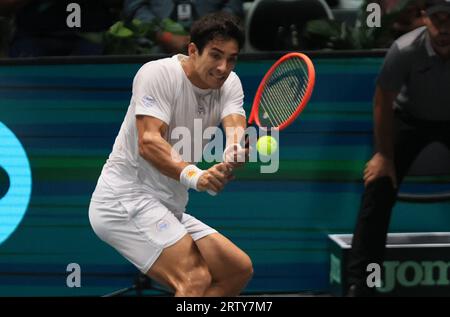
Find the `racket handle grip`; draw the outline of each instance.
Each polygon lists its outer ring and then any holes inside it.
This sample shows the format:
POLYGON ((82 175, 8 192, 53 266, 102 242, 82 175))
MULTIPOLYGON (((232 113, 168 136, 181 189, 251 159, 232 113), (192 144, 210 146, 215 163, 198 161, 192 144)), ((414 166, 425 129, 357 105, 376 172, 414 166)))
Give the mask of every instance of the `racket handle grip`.
POLYGON ((207 193, 211 195, 212 196, 216 196, 217 194, 218 193, 212 190, 207 190, 207 193))

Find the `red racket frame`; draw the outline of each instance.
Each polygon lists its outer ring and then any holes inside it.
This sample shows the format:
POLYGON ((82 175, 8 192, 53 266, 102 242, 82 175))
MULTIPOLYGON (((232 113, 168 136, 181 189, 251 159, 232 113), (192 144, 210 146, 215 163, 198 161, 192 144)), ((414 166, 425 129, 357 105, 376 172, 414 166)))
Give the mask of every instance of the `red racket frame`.
POLYGON ((282 63, 289 59, 294 58, 298 58, 302 59, 305 63, 307 67, 308 75, 308 82, 305 95, 298 106, 295 112, 283 123, 279 126, 272 129, 283 130, 293 122, 304 109, 308 102, 312 94, 315 82, 315 71, 314 66, 312 62, 309 57, 304 54, 296 52, 292 52, 284 55, 274 63, 266 73, 258 87, 253 103, 252 108, 248 122, 251 125, 254 121, 260 128, 261 126, 258 114, 261 97, 266 86, 266 84, 269 78, 274 72, 277 67, 282 63))

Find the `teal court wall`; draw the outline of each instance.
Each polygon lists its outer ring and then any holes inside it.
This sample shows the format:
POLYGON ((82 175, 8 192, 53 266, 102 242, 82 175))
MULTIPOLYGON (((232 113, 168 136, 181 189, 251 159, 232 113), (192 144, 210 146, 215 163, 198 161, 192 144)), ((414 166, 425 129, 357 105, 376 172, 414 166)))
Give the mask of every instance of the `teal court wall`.
MULTIPOLYGON (((25 213, 19 225, 0 246, 0 296, 34 296, 99 295, 130 285, 136 270, 110 247, 96 237, 88 222, 88 204, 102 167, 109 153, 129 103, 133 76, 145 60, 129 58, 125 60, 41 60, 0 64, 0 123, 20 141, 29 164, 30 185, 26 185, 26 164, 14 164, 21 154, 12 150, 12 138, 4 132, 0 137, 0 233, 10 231, 12 212, 23 207, 25 213), (77 263, 81 266, 82 288, 67 288, 66 283, 68 263, 77 263), (22 186, 11 198, 9 189, 17 180, 22 186)), ((299 119, 280 134, 280 168, 276 174, 259 174, 259 164, 253 162, 237 173, 237 179, 216 197, 193 192, 188 207, 189 212, 219 230, 249 254, 253 261, 255 274, 245 292, 291 292, 304 291, 327 292, 329 285, 329 256, 327 234, 348 233, 353 229, 363 186, 361 179, 363 167, 372 150, 372 119, 371 103, 376 75, 382 63, 382 55, 335 56, 312 54, 317 74, 316 86, 309 105, 299 119)), ((391 232, 448 231, 450 216, 448 203, 421 205, 401 203, 395 209, 391 226, 391 232)), ((259 81, 276 57, 250 56, 241 60, 236 69, 245 90, 245 107, 248 112, 259 81)), ((413 189, 442 187, 430 180, 426 185, 412 181, 406 185, 413 189)))

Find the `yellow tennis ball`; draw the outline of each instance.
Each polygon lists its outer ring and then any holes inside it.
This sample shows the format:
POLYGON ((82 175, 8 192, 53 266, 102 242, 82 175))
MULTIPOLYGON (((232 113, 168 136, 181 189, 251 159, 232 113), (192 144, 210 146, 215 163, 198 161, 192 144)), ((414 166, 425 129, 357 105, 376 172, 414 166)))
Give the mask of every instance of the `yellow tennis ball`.
POLYGON ((268 156, 272 153, 276 151, 277 151, 278 145, 276 139, 270 136, 263 136, 258 139, 257 144, 257 148, 258 152, 262 155, 268 156))

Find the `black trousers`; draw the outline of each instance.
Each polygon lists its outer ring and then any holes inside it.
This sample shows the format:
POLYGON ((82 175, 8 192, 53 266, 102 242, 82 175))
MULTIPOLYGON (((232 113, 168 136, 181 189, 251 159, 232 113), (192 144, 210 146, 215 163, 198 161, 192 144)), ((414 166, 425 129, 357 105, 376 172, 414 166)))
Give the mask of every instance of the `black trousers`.
MULTIPOLYGON (((380 177, 367 185, 363 194, 356 225, 353 235, 352 247, 347 268, 348 279, 349 285, 354 284, 360 287, 365 287, 367 275, 366 268, 369 263, 375 263, 382 264, 384 256, 387 235, 392 209, 396 201, 397 192, 394 188, 390 177, 380 177)), ((426 146, 436 141, 445 144, 450 150, 450 122, 436 122, 422 121, 396 114, 396 128, 394 144, 394 162, 397 176, 398 188, 415 159, 426 146)))

